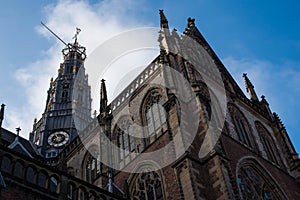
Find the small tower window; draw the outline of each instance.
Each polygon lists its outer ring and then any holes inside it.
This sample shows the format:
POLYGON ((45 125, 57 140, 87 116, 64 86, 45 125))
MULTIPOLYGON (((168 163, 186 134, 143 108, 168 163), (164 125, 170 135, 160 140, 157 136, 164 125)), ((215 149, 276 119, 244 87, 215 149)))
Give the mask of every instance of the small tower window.
POLYGON ((69 97, 68 98, 69 95, 68 90, 64 89, 62 93, 62 102, 67 102, 69 97))

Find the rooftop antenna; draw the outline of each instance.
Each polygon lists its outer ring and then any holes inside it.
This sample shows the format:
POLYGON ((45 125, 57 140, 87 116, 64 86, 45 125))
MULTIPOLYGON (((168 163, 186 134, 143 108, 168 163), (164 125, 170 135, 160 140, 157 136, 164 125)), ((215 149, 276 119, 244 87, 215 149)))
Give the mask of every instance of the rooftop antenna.
POLYGON ((57 35, 48 27, 41 21, 41 24, 48 30, 58 39, 64 44, 67 46, 69 45, 65 42, 57 35))

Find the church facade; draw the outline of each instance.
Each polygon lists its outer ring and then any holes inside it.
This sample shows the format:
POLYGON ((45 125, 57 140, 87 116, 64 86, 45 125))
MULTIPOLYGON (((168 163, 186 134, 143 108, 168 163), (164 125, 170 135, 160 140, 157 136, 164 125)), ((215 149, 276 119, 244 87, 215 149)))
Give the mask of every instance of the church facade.
MULTIPOLYGON (((169 30, 168 20, 161 9, 160 14, 160 30, 158 38, 160 53, 112 102, 108 103, 105 80, 101 80, 100 103, 99 114, 91 117, 91 97, 88 79, 84 69, 85 49, 78 44, 77 39, 63 50, 64 60, 59 69, 57 79, 51 79, 45 110, 40 120, 35 120, 29 141, 1 127, 0 154, 1 158, 0 183, 1 188, 0 195, 3 199, 130 199, 138 200, 189 199, 296 199, 300 199, 300 160, 282 122, 277 114, 272 112, 265 97, 258 98, 253 85, 247 75, 243 74, 249 99, 243 92, 196 27, 194 19, 188 18, 187 26, 182 35, 178 34, 176 30, 169 30)), ((4 105, 0 114, 1 125, 4 118, 4 105)))

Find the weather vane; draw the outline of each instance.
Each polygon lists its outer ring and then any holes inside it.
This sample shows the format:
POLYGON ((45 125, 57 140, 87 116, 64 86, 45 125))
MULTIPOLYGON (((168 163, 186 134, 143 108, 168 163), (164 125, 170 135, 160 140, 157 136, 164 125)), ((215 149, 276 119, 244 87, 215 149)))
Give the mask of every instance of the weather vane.
POLYGON ((85 47, 79 46, 77 42, 77 37, 81 30, 80 28, 76 27, 76 32, 73 38, 71 39, 75 39, 75 40, 74 44, 67 43, 64 41, 57 35, 48 27, 41 21, 41 24, 49 31, 59 40, 65 45, 66 45, 66 48, 62 50, 63 54, 66 56, 70 50, 75 51, 76 51, 81 54, 83 61, 86 58, 85 47))
POLYGON ((76 27, 76 32, 73 38, 71 39, 75 39, 75 44, 77 41, 77 37, 81 30, 80 28, 76 27))

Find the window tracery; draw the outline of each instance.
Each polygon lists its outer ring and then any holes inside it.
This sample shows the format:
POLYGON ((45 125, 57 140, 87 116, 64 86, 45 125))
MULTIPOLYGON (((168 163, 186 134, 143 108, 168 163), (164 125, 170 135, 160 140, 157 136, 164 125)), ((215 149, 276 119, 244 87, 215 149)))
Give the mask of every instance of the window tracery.
POLYGON ((151 91, 146 100, 145 107, 145 113, 144 111, 145 119, 145 125, 147 126, 146 137, 149 137, 153 135, 166 121, 166 116, 165 111, 163 105, 162 96, 156 91, 151 91))
POLYGON ((83 171, 84 169, 85 180, 88 182, 92 183, 97 177, 101 172, 101 168, 100 155, 99 153, 95 153, 96 158, 93 156, 88 152, 85 158, 84 162, 83 171))
POLYGON ((137 200, 163 200, 164 198, 161 178, 157 172, 151 171, 153 172, 148 172, 140 173, 138 174, 136 179, 132 194, 132 199, 137 200))
POLYGON ((120 147, 119 156, 121 160, 125 157, 131 152, 135 150, 135 141, 133 135, 133 126, 131 120, 127 118, 124 118, 118 122, 117 132, 118 142, 118 146, 120 147))
POLYGON ((274 163, 279 164, 279 160, 277 156, 276 157, 276 152, 275 143, 270 134, 262 124, 258 122, 255 122, 255 125, 258 132, 260 136, 263 147, 267 155, 267 158, 274 163))
POLYGON ((261 173, 261 170, 257 169, 257 168, 250 165, 245 165, 240 168, 238 172, 238 176, 237 181, 242 197, 245 200, 277 200, 286 199, 284 196, 282 192, 274 182, 267 174, 263 173, 261 173))
POLYGON ((235 106, 229 105, 228 108, 230 112, 233 123, 235 127, 236 133, 237 131, 238 140, 248 146, 252 148, 254 148, 254 142, 252 141, 250 128, 246 119, 244 116, 235 106))

